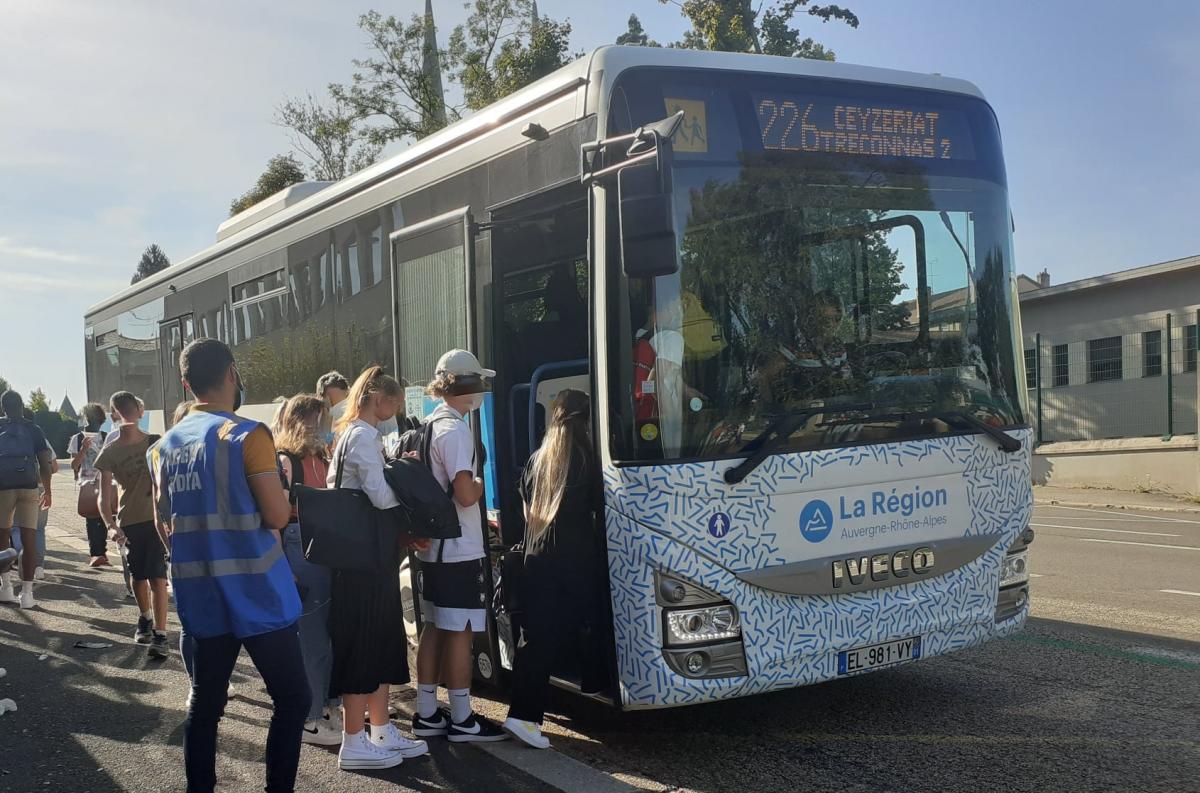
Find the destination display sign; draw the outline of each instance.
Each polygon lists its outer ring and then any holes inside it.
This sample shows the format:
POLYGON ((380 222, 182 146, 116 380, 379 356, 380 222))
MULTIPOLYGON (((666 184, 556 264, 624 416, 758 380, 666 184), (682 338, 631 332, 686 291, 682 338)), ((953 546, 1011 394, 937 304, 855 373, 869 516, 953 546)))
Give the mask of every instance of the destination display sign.
POLYGON ((753 99, 758 119, 763 149, 773 150, 875 157, 953 160, 972 160, 975 156, 967 117, 961 111, 864 100, 846 100, 790 94, 755 94, 753 99))

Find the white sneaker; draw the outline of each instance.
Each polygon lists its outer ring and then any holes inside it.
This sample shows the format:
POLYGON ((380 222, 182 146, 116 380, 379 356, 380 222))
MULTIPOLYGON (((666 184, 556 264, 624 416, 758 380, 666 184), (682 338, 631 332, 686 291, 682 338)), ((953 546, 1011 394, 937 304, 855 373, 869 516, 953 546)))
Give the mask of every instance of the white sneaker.
POLYGON ((399 752, 385 749, 371 741, 365 729, 355 734, 343 734, 338 761, 339 768, 343 770, 372 769, 385 769, 400 765, 404 758, 399 752))
POLYGON ((11 580, 5 576, 0 578, 0 603, 4 603, 15 604, 19 602, 19 599, 15 593, 13 585, 11 580))
POLYGON ((306 721, 302 733, 302 742, 315 745, 328 746, 335 746, 342 743, 342 731, 335 731, 327 721, 322 719, 306 721))
POLYGON ((406 738, 391 722, 381 727, 370 726, 371 739, 375 744, 390 751, 397 751, 405 758, 414 758, 429 753, 428 745, 425 741, 406 738))
POLYGON ((507 717, 502 726, 507 733, 531 747, 538 749, 546 749, 550 747, 550 740, 543 735, 539 725, 532 722, 507 717))
POLYGON ((23 581, 20 596, 20 607, 23 609, 30 609, 36 607, 36 602, 33 593, 33 581, 23 581))
POLYGON ((336 707, 324 706, 322 717, 339 735, 344 729, 344 724, 342 712, 340 707, 336 707))
POLYGON ((45 574, 44 567, 39 566, 35 568, 34 579, 36 581, 41 581, 45 579, 45 574))

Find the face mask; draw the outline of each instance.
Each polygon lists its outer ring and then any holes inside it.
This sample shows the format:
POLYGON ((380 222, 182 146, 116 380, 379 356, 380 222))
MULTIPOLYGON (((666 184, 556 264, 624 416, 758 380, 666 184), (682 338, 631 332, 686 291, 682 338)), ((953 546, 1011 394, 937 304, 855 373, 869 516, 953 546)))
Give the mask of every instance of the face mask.
POLYGON ((466 412, 472 412, 479 409, 482 405, 484 400, 484 394, 482 393, 470 394, 466 399, 466 412))
POLYGON ((240 373, 236 373, 236 377, 237 393, 235 397, 233 408, 235 412, 243 405, 245 398, 245 390, 244 385, 240 377, 240 373))

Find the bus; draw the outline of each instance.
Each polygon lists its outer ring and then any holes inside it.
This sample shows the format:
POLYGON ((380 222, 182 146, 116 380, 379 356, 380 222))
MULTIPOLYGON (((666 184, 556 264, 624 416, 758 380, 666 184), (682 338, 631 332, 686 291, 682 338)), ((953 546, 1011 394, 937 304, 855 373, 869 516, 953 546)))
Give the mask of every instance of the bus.
MULTIPOLYGON (((935 657, 1020 631, 1028 615, 1027 547, 1031 541, 1030 448, 1006 177, 996 116, 977 88, 964 80, 812 60, 644 47, 605 47, 343 181, 296 186, 223 223, 214 246, 90 308, 84 320, 89 399, 128 389, 145 397, 151 429, 161 432, 184 393, 176 366, 181 347, 195 337, 219 337, 232 347, 247 389, 245 415, 269 420, 276 396, 312 390, 319 375, 334 368, 351 377, 370 363, 384 362, 406 385, 406 412, 421 418, 435 406, 423 392, 441 352, 461 346, 499 372, 473 427, 484 450, 485 508, 493 562, 524 533, 517 478, 543 433, 547 405, 565 387, 589 392, 602 513, 596 519, 608 592, 607 613, 596 619, 610 682, 600 696, 627 710, 669 707, 797 687, 935 657)), ((514 657, 511 619, 497 613, 476 645, 476 675, 502 683, 514 657)), ((401 570, 410 634, 419 626, 405 567, 401 570)), ((565 660, 555 683, 578 688, 579 672, 565 660)))

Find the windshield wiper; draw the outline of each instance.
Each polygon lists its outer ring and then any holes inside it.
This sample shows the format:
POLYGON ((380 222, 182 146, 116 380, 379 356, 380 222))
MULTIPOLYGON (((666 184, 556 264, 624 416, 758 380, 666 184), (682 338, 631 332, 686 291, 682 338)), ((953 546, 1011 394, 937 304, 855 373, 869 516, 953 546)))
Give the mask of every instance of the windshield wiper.
POLYGON ((947 421, 952 421, 956 419, 985 434, 997 442, 1001 450, 1007 453, 1016 452, 1022 448, 1022 444, 1019 439, 997 427, 991 425, 972 414, 965 411, 936 411, 929 414, 932 418, 937 418, 947 421))
POLYGON ((752 454, 736 466, 726 469, 724 479, 727 484, 740 483, 776 449, 785 442, 815 415, 848 411, 865 411, 879 406, 874 403, 817 406, 790 413, 783 414, 771 422, 755 440, 743 447, 742 451, 749 451, 752 445, 758 444, 752 454))

